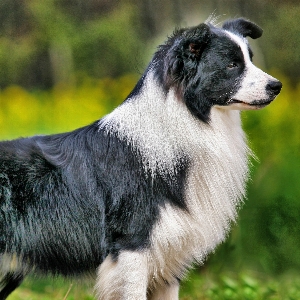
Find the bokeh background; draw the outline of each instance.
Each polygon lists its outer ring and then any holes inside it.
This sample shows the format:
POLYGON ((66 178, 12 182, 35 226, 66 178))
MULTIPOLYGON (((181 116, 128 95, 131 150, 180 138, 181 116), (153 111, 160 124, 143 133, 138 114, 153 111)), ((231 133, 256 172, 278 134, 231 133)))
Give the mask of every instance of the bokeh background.
MULTIPOLYGON (((282 92, 275 102, 262 111, 243 112, 243 122, 252 148, 259 159, 252 161, 252 179, 249 183, 248 197, 228 238, 208 259, 204 267, 196 267, 184 284, 181 294, 182 299, 300 299, 300 117, 300 2, 296 0, 227 0, 78 0, 0 0, 0 139, 8 139, 36 134, 47 134, 70 130, 88 124, 106 114, 123 101, 143 72, 157 46, 177 27, 195 25, 206 20, 212 14, 219 17, 219 23, 228 18, 243 16, 252 20, 265 29, 261 39, 250 41, 255 54, 254 61, 258 66, 282 81, 284 86, 282 92)), ((77 282, 48 279, 38 280, 30 278, 9 299, 92 299, 92 287, 77 282)))

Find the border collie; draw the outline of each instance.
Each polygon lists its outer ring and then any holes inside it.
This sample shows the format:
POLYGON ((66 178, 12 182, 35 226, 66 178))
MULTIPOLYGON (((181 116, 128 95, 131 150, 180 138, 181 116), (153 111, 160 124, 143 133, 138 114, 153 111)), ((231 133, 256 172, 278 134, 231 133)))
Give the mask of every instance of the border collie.
POLYGON ((141 79, 126 100, 111 113, 95 123, 68 133, 19 139, 0 142, 0 244, 2 277, 0 299, 5 299, 21 282, 25 275, 33 271, 44 274, 72 276, 98 272, 95 287, 98 299, 165 300, 178 299, 179 282, 193 262, 202 263, 209 252, 225 239, 231 222, 236 218, 237 210, 245 195, 245 186, 248 175, 248 157, 250 153, 241 125, 240 110, 257 109, 267 106, 279 93, 282 85, 279 81, 254 66, 252 62, 253 54, 246 39, 247 35, 255 40, 262 35, 262 29, 252 22, 241 18, 227 21, 219 28, 208 22, 194 27, 177 30, 157 51, 141 79))

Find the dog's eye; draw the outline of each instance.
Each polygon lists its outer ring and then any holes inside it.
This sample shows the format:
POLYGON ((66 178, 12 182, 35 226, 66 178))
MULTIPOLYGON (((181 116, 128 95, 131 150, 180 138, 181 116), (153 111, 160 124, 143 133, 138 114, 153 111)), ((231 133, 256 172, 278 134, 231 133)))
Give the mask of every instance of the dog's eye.
POLYGON ((228 64, 227 68, 230 69, 236 68, 238 65, 236 63, 232 62, 233 63, 228 64))

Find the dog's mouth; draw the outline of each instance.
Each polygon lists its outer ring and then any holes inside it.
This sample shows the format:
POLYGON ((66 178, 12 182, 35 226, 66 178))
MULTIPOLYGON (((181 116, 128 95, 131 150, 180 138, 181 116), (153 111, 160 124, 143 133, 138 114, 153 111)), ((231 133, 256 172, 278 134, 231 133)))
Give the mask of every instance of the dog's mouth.
POLYGON ((263 108, 271 103, 274 99, 256 100, 252 102, 248 103, 243 101, 234 99, 230 99, 226 104, 226 105, 231 106, 235 106, 240 109, 259 109, 263 108))

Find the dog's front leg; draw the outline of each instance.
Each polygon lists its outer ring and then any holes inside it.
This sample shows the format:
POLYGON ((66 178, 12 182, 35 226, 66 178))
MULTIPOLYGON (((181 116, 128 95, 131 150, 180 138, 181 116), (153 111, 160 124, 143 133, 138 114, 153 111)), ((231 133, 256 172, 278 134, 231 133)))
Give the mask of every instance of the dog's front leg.
POLYGON ((164 284, 166 285, 156 287, 154 291, 152 291, 150 295, 149 300, 175 300, 179 299, 179 283, 174 283, 172 284, 164 284))
POLYGON ((101 265, 98 271, 96 290, 98 296, 98 300, 146 300, 147 296, 148 275, 147 260, 146 255, 141 252, 127 251, 122 251, 115 260, 109 254, 101 265))

